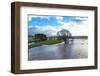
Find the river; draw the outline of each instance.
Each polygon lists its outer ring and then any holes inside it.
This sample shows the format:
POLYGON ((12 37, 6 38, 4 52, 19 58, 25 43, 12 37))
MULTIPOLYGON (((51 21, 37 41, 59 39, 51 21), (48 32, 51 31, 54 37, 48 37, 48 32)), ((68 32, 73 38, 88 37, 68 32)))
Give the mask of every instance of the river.
POLYGON ((65 45, 64 42, 58 44, 50 45, 43 45, 38 47, 32 48, 29 49, 28 54, 28 60, 48 60, 63 59, 72 59, 87 58, 88 56, 88 39, 75 39, 74 38, 73 43, 70 43, 65 45))

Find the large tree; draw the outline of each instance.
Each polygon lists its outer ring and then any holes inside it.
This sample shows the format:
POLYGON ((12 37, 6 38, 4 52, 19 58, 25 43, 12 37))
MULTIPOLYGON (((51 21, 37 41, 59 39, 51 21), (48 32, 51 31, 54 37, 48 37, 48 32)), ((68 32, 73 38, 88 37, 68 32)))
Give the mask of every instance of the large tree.
POLYGON ((70 32, 68 30, 64 29, 60 30, 62 31, 57 32, 57 34, 58 38, 59 38, 63 40, 64 40, 65 44, 67 44, 69 40, 69 36, 70 38, 72 36, 70 32))

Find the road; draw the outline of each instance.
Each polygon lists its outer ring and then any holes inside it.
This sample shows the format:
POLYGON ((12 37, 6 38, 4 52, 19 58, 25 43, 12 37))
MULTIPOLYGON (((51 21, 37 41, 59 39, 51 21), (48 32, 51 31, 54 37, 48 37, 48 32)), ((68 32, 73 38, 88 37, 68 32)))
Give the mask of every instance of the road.
POLYGON ((28 52, 28 60, 50 60, 55 59, 53 60, 58 59, 74 59, 83 58, 87 58, 88 56, 88 43, 87 39, 74 39, 73 43, 70 43, 65 45, 64 42, 58 44, 50 45, 45 45, 33 48, 30 48, 28 52))

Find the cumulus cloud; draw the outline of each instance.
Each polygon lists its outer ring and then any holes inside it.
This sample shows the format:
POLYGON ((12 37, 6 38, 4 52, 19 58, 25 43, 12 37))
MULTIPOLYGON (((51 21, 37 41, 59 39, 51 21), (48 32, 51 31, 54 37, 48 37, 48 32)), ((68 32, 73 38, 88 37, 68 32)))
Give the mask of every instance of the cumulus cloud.
POLYGON ((79 24, 72 22, 68 23, 64 23, 60 26, 59 27, 60 29, 64 29, 69 30, 72 34, 74 36, 87 36, 88 34, 88 21, 84 21, 83 23, 79 24))
POLYGON ((81 16, 77 17, 65 17, 65 21, 64 22, 64 18, 62 15, 61 17, 59 16, 55 17, 57 16, 51 16, 53 17, 49 16, 29 16, 29 23, 31 20, 32 23, 32 19, 33 17, 34 19, 35 20, 35 17, 37 21, 34 21, 33 22, 34 23, 29 24, 28 28, 29 26, 28 31, 29 35, 33 35, 37 33, 42 33, 47 35, 48 36, 54 36, 58 33, 57 32, 63 29, 69 30, 72 34, 74 36, 87 36, 88 34, 88 20, 87 19, 89 18, 85 17, 79 17, 81 16), (46 21, 46 20, 43 19, 49 19, 48 20, 48 22, 47 22, 46 21), (45 21, 43 21, 41 20, 43 20, 45 21), (44 22, 46 22, 45 24, 44 22), (70 19, 67 19, 68 18, 70 19), (50 22, 52 23, 49 23, 50 22))
POLYGON ((88 27, 85 23, 83 24, 78 25, 74 23, 64 23, 63 25, 59 26, 54 26, 56 27, 50 26, 41 27, 43 26, 35 26, 31 29, 38 32, 34 32, 37 33, 43 33, 47 35, 48 36, 53 36, 51 35, 55 36, 57 33, 59 31, 63 29, 69 30, 72 34, 74 36, 86 36, 88 33, 88 27), (70 25, 71 25, 71 26, 70 27, 70 25))
POLYGON ((52 36, 53 35, 54 37, 59 30, 57 27, 49 26, 41 27, 43 26, 34 26, 28 30, 30 31, 28 32, 36 31, 30 34, 34 34, 33 35, 37 33, 42 33, 47 35, 48 36, 52 36))

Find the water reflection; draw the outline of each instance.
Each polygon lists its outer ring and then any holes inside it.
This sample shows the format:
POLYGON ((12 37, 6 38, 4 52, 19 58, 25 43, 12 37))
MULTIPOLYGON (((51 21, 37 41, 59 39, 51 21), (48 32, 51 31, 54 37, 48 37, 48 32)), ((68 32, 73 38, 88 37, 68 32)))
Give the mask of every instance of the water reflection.
POLYGON ((50 45, 44 45, 42 46, 29 49, 29 54, 28 57, 29 55, 28 59, 31 60, 43 60, 58 59, 72 59, 83 58, 87 58, 88 56, 88 46, 87 41, 88 43, 87 39, 74 39, 73 43, 65 44, 64 43, 64 42, 58 44, 50 45))

